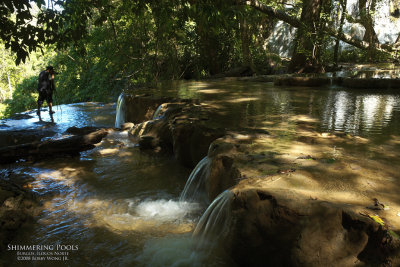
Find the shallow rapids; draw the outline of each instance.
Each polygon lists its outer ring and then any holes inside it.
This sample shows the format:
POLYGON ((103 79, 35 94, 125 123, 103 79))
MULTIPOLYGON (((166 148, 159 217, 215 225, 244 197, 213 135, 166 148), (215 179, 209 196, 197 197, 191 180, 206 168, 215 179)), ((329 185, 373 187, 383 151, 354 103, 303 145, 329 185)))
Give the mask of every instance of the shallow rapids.
MULTIPOLYGON (((197 220, 204 208, 195 202, 180 201, 179 196, 184 186, 190 170, 180 166, 172 157, 152 156, 141 152, 128 138, 127 132, 112 132, 94 149, 82 153, 80 158, 62 158, 33 163, 24 162, 10 166, 9 170, 16 174, 28 174, 35 179, 29 184, 33 191, 41 196, 43 208, 38 221, 14 240, 12 244, 38 244, 45 245, 66 244, 78 246, 78 250, 69 252, 68 264, 74 266, 80 265, 93 266, 114 265, 140 265, 140 255, 147 240, 172 235, 191 233, 197 220)), ((114 105, 103 105, 102 109, 93 108, 93 103, 86 105, 65 105, 61 107, 68 115, 60 114, 55 118, 56 124, 42 123, 47 127, 53 129, 56 133, 53 138, 62 138, 66 128, 74 125, 74 113, 86 115, 80 118, 90 126, 111 127, 115 109, 114 105), (103 123, 96 124, 97 120, 103 123)), ((22 261, 17 261, 15 253, 9 252, 6 260, 16 265, 26 265, 22 261)), ((43 127, 35 122, 35 118, 29 118, 21 123, 27 127, 43 127)), ((30 261, 30 265, 42 266, 44 262, 30 261)), ((46 261, 49 266, 59 263, 46 261)), ((7 124, 13 124, 14 120, 8 120, 7 124)))

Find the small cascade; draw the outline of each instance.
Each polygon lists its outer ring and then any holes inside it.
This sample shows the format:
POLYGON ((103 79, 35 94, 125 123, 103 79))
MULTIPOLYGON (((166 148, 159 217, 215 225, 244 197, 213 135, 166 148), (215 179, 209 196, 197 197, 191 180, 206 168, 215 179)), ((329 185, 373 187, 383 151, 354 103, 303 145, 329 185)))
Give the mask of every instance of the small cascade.
POLYGON ((152 119, 154 120, 159 118, 160 117, 163 105, 159 105, 155 112, 154 111, 153 117, 152 119))
POLYGON ((206 156, 198 163, 190 175, 180 196, 180 201, 186 201, 202 203, 208 204, 209 202, 208 197, 206 191, 206 182, 210 174, 210 168, 211 162, 210 157, 206 156))
POLYGON ((116 111, 115 128, 120 128, 125 121, 126 107, 125 98, 123 93, 121 93, 118 99, 117 104, 116 111))
POLYGON ((234 195, 232 191, 226 190, 217 197, 210 205, 201 218, 192 236, 185 234, 173 237, 169 236, 163 238, 147 240, 142 253, 137 256, 135 260, 138 265, 155 267, 170 266, 230 266, 234 267, 235 265, 229 254, 228 238, 233 221, 231 215, 231 203, 234 195))
POLYGON ((233 191, 226 190, 218 196, 210 205, 204 213, 200 219, 193 233, 193 237, 198 239, 198 244, 201 248, 208 244, 212 244, 217 245, 221 242, 226 242, 233 224, 232 216, 231 205, 234 195, 233 191))

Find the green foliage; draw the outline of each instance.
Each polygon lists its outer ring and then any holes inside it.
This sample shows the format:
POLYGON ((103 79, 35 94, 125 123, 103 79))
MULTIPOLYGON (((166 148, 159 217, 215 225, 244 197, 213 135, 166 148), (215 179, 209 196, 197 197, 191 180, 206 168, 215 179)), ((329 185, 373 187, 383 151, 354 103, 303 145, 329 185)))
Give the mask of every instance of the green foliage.
MULTIPOLYGON (((35 107, 35 92, 29 91, 37 80, 38 73, 47 65, 53 65, 60 74, 56 78, 55 104, 89 101, 109 101, 115 98, 123 88, 138 84, 153 83, 166 79, 201 78, 220 73, 241 65, 248 65, 260 74, 270 74, 280 70, 282 64, 280 56, 268 52, 266 42, 278 20, 245 5, 233 5, 233 1, 223 1, 201 0, 197 1, 179 0, 116 1, 112 0, 91 1, 87 0, 49 1, 36 1, 37 6, 31 1, 26 0, 10 1, 0 2, 0 13, 5 19, 0 22, 2 28, 1 37, 5 46, 0 47, 4 59, 0 69, 0 83, 1 101, 7 104, 6 114, 35 107), (18 66, 13 63, 25 58, 29 50, 29 62, 18 66), (37 18, 37 24, 30 21, 34 14, 37 18), (14 91, 12 101, 9 87, 14 91)), ((304 26, 300 30, 303 41, 298 42, 297 51, 307 62, 332 63, 333 53, 332 39, 325 33, 325 25, 338 25, 340 11, 338 7, 344 0, 323 1, 319 11, 311 18, 304 8, 309 8, 310 1, 298 0, 290 2, 291 8, 287 10, 286 1, 267 1, 261 0, 262 3, 298 18, 302 13, 304 26)), ((356 62, 366 60, 366 52, 356 50, 342 52, 341 60, 356 62)), ((386 60, 381 54, 377 53, 374 60, 386 60)))
MULTIPOLYGON (((369 51, 360 49, 359 48, 349 47, 350 48, 343 49, 340 55, 339 59, 341 62, 358 63, 370 63, 371 61, 369 51)), ((374 56, 373 61, 375 63, 383 62, 387 62, 391 61, 391 56, 386 53, 380 52, 378 50, 374 56)))
POLYGON ((0 118, 9 115, 15 112, 21 112, 36 106, 36 97, 37 79, 40 72, 42 70, 48 65, 53 65, 52 58, 56 55, 52 48, 49 47, 43 50, 46 53, 38 52, 32 52, 29 59, 25 63, 18 65, 15 64, 16 55, 11 52, 10 49, 5 49, 4 45, 0 43, 0 55, 2 59, 0 66, 0 103, 2 107, 0 113, 0 118))
POLYGON ((23 82, 18 85, 15 90, 13 94, 13 98, 5 101, 6 108, 3 114, 4 118, 5 117, 9 116, 17 112, 19 112, 32 109, 36 107, 36 102, 38 95, 36 90, 37 86, 37 76, 34 76, 23 80, 23 82))
POLYGON ((41 0, 34 1, 24 0, 4 0, 0 2, 0 39, 4 42, 6 49, 10 49, 16 55, 15 60, 17 64, 24 62, 31 52, 41 49, 43 44, 49 44, 54 43, 57 32, 59 20, 56 11, 42 7, 45 1, 41 0))

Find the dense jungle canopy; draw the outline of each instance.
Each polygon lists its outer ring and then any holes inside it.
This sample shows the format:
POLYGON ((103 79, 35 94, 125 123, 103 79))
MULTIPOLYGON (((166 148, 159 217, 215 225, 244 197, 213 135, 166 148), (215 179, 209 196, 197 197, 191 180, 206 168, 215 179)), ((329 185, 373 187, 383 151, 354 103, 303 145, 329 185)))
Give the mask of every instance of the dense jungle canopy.
POLYGON ((378 20, 386 19, 390 23, 396 24, 400 14, 400 0, 252 0, 248 1, 234 0, 213 1, 209 0, 131 1, 103 0, 36 0, 1 0, 0 5, 0 28, 2 63, 0 69, 0 114, 5 115, 35 107, 37 75, 47 65, 53 65, 61 73, 57 78, 57 91, 56 104, 86 101, 107 101, 114 98, 123 88, 151 83, 168 79, 194 79, 210 77, 238 69, 243 75, 294 72, 323 72, 336 66, 340 62, 397 62, 400 32, 393 33, 396 28, 390 27, 391 34, 376 30, 378 20))

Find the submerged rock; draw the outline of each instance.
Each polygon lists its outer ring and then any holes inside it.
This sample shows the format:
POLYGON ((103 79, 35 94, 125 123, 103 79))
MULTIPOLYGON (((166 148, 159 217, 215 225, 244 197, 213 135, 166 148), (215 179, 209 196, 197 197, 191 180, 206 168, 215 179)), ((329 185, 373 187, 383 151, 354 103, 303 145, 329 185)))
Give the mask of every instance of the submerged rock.
POLYGON ((5 251, 7 246, 17 235, 20 228, 28 224, 33 222, 35 216, 38 215, 39 209, 38 210, 39 204, 35 194, 29 189, 29 183, 32 178, 28 175, 2 172, 0 175, 0 251, 5 251))

